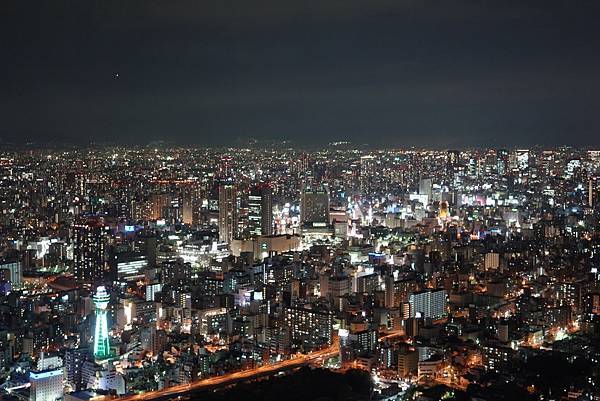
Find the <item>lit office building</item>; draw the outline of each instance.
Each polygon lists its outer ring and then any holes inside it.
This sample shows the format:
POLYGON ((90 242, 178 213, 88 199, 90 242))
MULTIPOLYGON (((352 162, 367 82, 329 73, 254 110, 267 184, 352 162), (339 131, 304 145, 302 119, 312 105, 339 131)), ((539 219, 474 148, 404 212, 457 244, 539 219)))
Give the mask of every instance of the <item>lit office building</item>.
POLYGON ((433 182, 432 178, 423 178, 419 180, 419 195, 426 195, 427 197, 427 201, 430 202, 432 201, 433 182))
POLYGON ((497 174, 500 176, 504 176, 508 174, 509 170, 509 151, 505 149, 500 149, 496 151, 497 174))
POLYGON ((516 166, 519 171, 522 172, 526 171, 529 167, 530 161, 530 154, 529 150, 525 149, 520 149, 516 151, 516 166))
POLYGON ((397 358, 398 375, 403 378, 412 375, 416 374, 418 370, 418 353, 416 350, 403 348, 398 351, 397 358))
POLYGON ((145 275, 145 270, 148 266, 148 262, 145 254, 141 252, 119 252, 112 255, 110 263, 111 271, 114 280, 122 283, 139 281, 144 279, 145 275))
POLYGON ((176 259, 174 260, 170 260, 163 262, 162 267, 162 281, 164 284, 179 285, 187 281, 191 278, 192 271, 190 263, 186 263, 181 259, 176 259))
POLYGON ((324 185, 316 188, 307 188, 303 191, 301 201, 301 220, 303 224, 312 223, 318 223, 329 224, 329 211, 330 207, 329 202, 329 195, 324 185))
POLYGON ((456 150, 448 150, 447 153, 447 169, 448 173, 453 174, 460 173, 460 169, 462 168, 461 162, 460 151, 456 150))
POLYGON ((273 235, 272 206, 272 192, 270 186, 265 185, 254 188, 251 192, 248 199, 248 223, 250 234, 253 236, 268 235, 273 235))
POLYGON ((30 401, 54 401, 61 400, 64 394, 63 381, 63 369, 61 367, 53 369, 49 369, 41 371, 31 371, 29 380, 30 384, 30 401))
POLYGON ((156 294, 160 293, 162 290, 162 283, 153 283, 146 285, 146 289, 145 287, 146 293, 146 301, 155 301, 156 294))
POLYGON ((85 362, 89 360, 89 353, 88 349, 84 348, 82 349, 69 349, 65 351, 65 375, 66 385, 73 391, 83 390, 82 375, 82 368, 85 362))
POLYGON ((373 188, 374 177, 377 173, 377 161, 374 156, 370 155, 366 155, 361 157, 360 162, 360 189, 362 193, 367 194, 371 192, 373 188))
POLYGON ((30 401, 53 401, 62 400, 64 394, 63 379, 63 372, 62 361, 58 356, 47 358, 42 354, 35 370, 30 372, 29 380, 30 384, 30 401))
POLYGON ((160 219, 165 217, 167 213, 167 209, 169 208, 171 201, 171 196, 168 194, 153 194, 150 199, 151 211, 150 219, 155 220, 160 219))
POLYGON ((231 180, 225 180, 219 186, 219 216, 218 220, 219 236, 220 242, 229 243, 237 236, 238 224, 237 192, 236 187, 231 180))
POLYGON ((331 312, 324 310, 320 310, 303 307, 291 307, 285 308, 284 315, 284 320, 285 324, 290 330, 292 343, 297 344, 301 344, 306 347, 311 348, 317 348, 324 345, 330 345, 332 342, 332 336, 333 316, 331 312))
POLYGON ((74 225, 74 275, 77 280, 83 282, 93 282, 102 278, 104 274, 105 254, 105 244, 107 228, 99 222, 90 221, 85 223, 74 225))
POLYGON ((17 260, 0 260, 0 276, 2 280, 9 281, 12 289, 19 288, 22 282, 23 275, 22 270, 22 266, 21 261, 17 260), (6 274, 3 274, 3 271, 6 271, 6 274))
POLYGON ((196 202, 194 197, 192 193, 188 192, 183 195, 180 200, 180 205, 182 210, 181 215, 181 220, 184 224, 189 225, 194 224, 194 215, 196 202))

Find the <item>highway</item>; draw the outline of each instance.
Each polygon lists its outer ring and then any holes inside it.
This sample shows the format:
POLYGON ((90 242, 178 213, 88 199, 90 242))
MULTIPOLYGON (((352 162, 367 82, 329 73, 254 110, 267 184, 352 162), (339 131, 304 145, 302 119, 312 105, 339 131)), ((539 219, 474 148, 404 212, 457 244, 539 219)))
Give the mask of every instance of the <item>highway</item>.
POLYGON ((309 354, 296 356, 295 358, 251 369, 208 378, 187 384, 178 385, 159 390, 146 393, 115 398, 114 401, 135 401, 165 399, 173 398, 194 391, 203 390, 230 385, 241 381, 245 381, 293 369, 337 355, 339 351, 337 340, 332 346, 309 354))
POLYGON ((384 335, 377 340, 380 342, 382 342, 389 339, 397 337, 400 337, 404 335, 404 330, 395 330, 393 331, 389 331, 384 335))

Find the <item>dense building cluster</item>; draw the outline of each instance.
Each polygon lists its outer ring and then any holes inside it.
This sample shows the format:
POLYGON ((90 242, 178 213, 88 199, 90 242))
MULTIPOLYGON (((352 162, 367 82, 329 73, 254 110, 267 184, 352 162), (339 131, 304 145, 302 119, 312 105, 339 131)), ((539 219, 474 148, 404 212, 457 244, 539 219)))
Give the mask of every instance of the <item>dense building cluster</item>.
POLYGON ((285 149, 106 148, 102 149, 0 151, 0 386, 5 400, 71 401, 157 392, 236 372, 309 364, 330 369, 364 369, 372 373, 377 385, 375 397, 402 396, 433 400, 432 389, 445 388, 444 398, 460 393, 477 400, 502 400, 506 383, 534 399, 600 400, 600 221, 600 151, 574 148, 490 150, 356 150, 346 143, 336 143, 321 151, 285 149), (548 380, 534 365, 546 360, 563 367, 562 380, 548 380))

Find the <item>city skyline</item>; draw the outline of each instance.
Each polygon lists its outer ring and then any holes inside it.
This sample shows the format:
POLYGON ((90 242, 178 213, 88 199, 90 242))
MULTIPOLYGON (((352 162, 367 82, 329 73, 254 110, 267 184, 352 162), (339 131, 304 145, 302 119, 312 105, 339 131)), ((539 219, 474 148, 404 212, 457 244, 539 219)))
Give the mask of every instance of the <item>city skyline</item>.
POLYGON ((0 401, 276 401, 600 401, 600 0, 524 0, 40 0, 5 0, 0 7, 0 382, 0 401))
POLYGON ((600 352, 600 150, 568 148, 456 150, 349 149, 335 145, 312 151, 290 148, 107 147, 59 149, 0 149, 0 393, 8 401, 118 401, 190 398, 224 401, 252 393, 258 399, 281 399, 285 393, 293 401, 324 399, 376 401, 380 394, 406 401, 420 401, 419 393, 433 400, 541 401, 559 393, 576 401, 599 401, 600 387, 596 365, 600 352))

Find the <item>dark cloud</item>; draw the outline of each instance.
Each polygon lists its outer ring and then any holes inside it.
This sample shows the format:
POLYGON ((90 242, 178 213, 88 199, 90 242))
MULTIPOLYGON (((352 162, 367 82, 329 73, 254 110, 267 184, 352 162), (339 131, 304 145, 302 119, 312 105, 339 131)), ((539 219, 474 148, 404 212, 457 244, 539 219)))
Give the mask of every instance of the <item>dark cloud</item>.
POLYGON ((91 140, 142 143, 158 139, 191 144, 221 144, 242 137, 294 139, 298 144, 315 144, 347 138, 358 143, 429 146, 486 146, 582 144, 600 145, 599 79, 600 14, 597 2, 521 1, 484 2, 462 1, 276 1, 272 0, 208 1, 53 1, 40 2, 8 1, 0 23, 4 61, 0 66, 2 79, 0 137, 12 140, 61 139, 85 143, 91 140))

